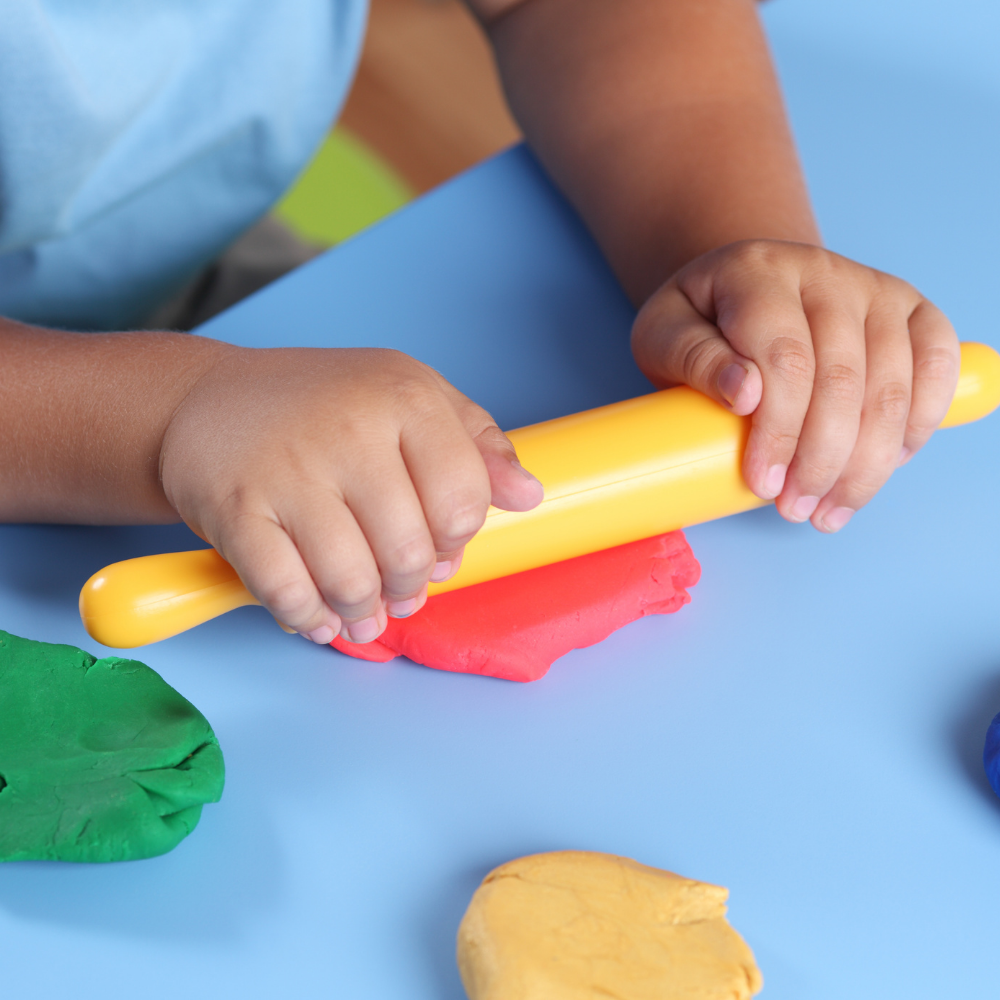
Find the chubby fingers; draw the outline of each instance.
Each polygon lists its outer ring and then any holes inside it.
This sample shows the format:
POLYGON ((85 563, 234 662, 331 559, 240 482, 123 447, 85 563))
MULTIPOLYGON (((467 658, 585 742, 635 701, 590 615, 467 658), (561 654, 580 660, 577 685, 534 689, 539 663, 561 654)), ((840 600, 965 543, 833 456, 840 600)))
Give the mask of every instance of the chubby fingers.
POLYGON ((343 630, 342 618, 328 604, 315 582, 294 542, 285 530, 265 509, 245 512, 217 536, 216 547, 222 556, 236 569, 245 585, 280 623, 320 644, 327 644, 343 630))
POLYGON ((483 524, 490 505, 506 510, 527 512, 543 500, 544 488, 537 478, 521 466, 514 447, 489 414, 442 379, 441 385, 462 430, 451 428, 455 449, 430 452, 405 446, 404 454, 412 453, 414 457, 407 462, 421 496, 437 549, 437 561, 431 580, 438 583, 455 575, 461 564, 464 547, 483 524), (470 493, 467 487, 457 489, 456 461, 459 457, 466 467, 481 469, 485 478, 477 481, 478 492, 470 493))
POLYGON ((300 475, 286 488, 280 485, 268 504, 243 501, 239 513, 219 518, 226 527, 214 533, 224 556, 232 562, 247 586, 278 620, 317 642, 327 643, 337 636, 361 644, 378 638, 390 617, 408 617, 424 604, 428 580, 448 578, 459 566, 462 547, 481 526, 490 502, 490 482, 480 452, 447 399, 430 392, 428 399, 401 402, 408 416, 399 427, 393 420, 373 421, 352 436, 350 446, 342 452, 337 476, 325 474, 327 458, 322 454, 299 455, 300 475))
POLYGON ((465 544, 482 525, 491 502, 526 510, 542 499, 540 484, 515 466, 513 449, 490 418, 428 367, 395 351, 352 349, 325 351, 283 349, 242 353, 214 369, 173 419, 161 451, 161 474, 171 503, 205 540, 210 540, 238 571, 245 584, 280 621, 317 642, 329 642, 337 634, 352 642, 370 642, 382 632, 389 616, 404 617, 417 611, 426 598, 427 581, 445 579, 457 570, 465 544))
POLYGON ((737 351, 723 335, 716 323, 701 312, 676 282, 670 282, 640 310, 632 331, 632 350, 638 364, 649 379, 660 389, 682 384, 689 385, 741 416, 751 414, 760 403, 763 385, 760 370, 754 362, 737 351))
POLYGON ((411 428, 399 439, 386 427, 359 443, 346 474, 331 483, 317 473, 304 477, 280 498, 280 516, 269 511, 255 517, 245 513, 233 521, 220 546, 248 587, 277 619, 317 642, 330 642, 337 633, 348 642, 370 643, 384 631, 388 616, 407 617, 423 606, 428 579, 448 577, 463 545, 482 523, 489 503, 489 482, 479 453, 453 413, 442 412, 417 431, 411 428))
POLYGON ((958 337, 952 325, 943 312, 927 300, 922 300, 910 316, 908 324, 913 354, 913 376, 912 397, 904 438, 904 450, 899 457, 900 464, 904 463, 924 445, 944 419, 952 402, 959 379, 961 355, 958 337))
POLYGON ((398 419, 374 420, 352 430, 349 447, 341 450, 336 476, 326 474, 323 454, 299 454, 300 473, 290 488, 278 487, 276 501, 257 508, 245 502, 237 515, 220 518, 227 528, 216 533, 220 550, 232 563, 246 584, 277 619, 317 642, 328 643, 338 634, 348 642, 371 642, 384 630, 388 617, 407 617, 424 605, 428 582, 446 580, 458 570, 464 546, 482 526, 491 501, 512 509, 529 509, 541 500, 542 485, 518 465, 513 447, 487 414, 445 383, 419 379, 398 389, 398 419))
POLYGON ((810 323, 803 307, 798 270, 786 261, 771 261, 761 253, 728 257, 708 254, 702 267, 678 276, 641 311, 633 332, 633 349, 644 372, 658 385, 689 384, 740 415, 754 414, 744 458, 743 473, 748 486, 762 499, 774 499, 782 493, 811 401, 816 365, 810 323))
POLYGON ((685 382, 741 415, 754 416, 742 466, 747 485, 762 499, 774 499, 781 514, 793 523, 809 520, 822 531, 836 531, 883 486, 893 470, 924 444, 947 411, 957 381, 959 356, 957 339, 945 316, 904 282, 815 247, 754 241, 714 250, 680 272, 642 308, 633 330, 633 349, 644 372, 661 387, 685 382))
POLYGON ((861 419, 856 443, 840 475, 818 504, 811 518, 814 527, 826 532, 838 532, 863 505, 867 504, 900 464, 904 463, 924 444, 945 417, 957 383, 959 367, 959 343, 949 322, 935 306, 920 298, 908 316, 901 307, 906 296, 895 296, 889 309, 873 309, 866 324, 867 368, 861 419))
MULTIPOLYGON (((810 519, 818 529, 830 532, 838 530, 885 484, 898 462, 909 405, 912 376, 912 357, 903 310, 887 309, 884 314, 877 313, 851 321, 844 318, 839 330, 831 329, 819 353, 831 355, 830 362, 817 370, 816 389, 799 448, 778 506, 785 517, 797 523, 810 519), (863 339, 848 337, 852 328, 863 330, 863 339), (842 350, 846 341, 854 350, 842 350)), ((817 310, 816 326, 822 324, 825 310, 817 310)))
POLYGON ((522 467, 513 444, 500 429, 489 413, 442 379, 442 385, 463 427, 478 451, 488 476, 490 491, 490 503, 497 508, 512 511, 529 511, 540 503, 544 495, 543 484, 529 471, 522 467))
POLYGON ((818 289, 806 287, 802 292, 802 309, 810 330, 814 360, 811 393, 776 505, 782 516, 797 524, 815 517, 824 498, 843 473, 859 444, 863 407, 873 391, 872 366, 878 371, 876 394, 884 401, 878 435, 883 450, 897 428, 893 423, 898 395, 894 390, 908 380, 909 350, 904 323, 901 333, 895 314, 875 323, 877 331, 871 351, 866 338, 867 295, 844 293, 836 279, 820 282, 818 289))
MULTIPOLYGON (((483 524, 490 502, 489 477, 479 452, 449 398, 447 383, 441 380, 441 401, 436 407, 415 409, 400 434, 399 449, 404 464, 403 471, 409 482, 423 528, 421 534, 415 519, 403 533, 386 519, 371 525, 373 547, 387 552, 383 572, 384 594, 395 604, 402 600, 412 600, 412 586, 417 579, 422 590, 419 604, 423 603, 428 581, 439 582, 452 577, 459 567, 463 548, 483 524), (382 546, 378 541, 387 531, 403 542, 402 553, 412 547, 412 573, 394 571, 389 562, 389 546, 382 546)), ((398 489, 401 496, 405 485, 400 481, 398 489)))
POLYGON ((490 480, 491 504, 499 509, 521 512, 531 510, 544 499, 544 485, 529 471, 522 466, 511 442, 486 413, 483 414, 490 422, 481 429, 471 428, 474 442, 480 454, 490 480))
POLYGON ((427 582, 442 582, 457 573, 465 546, 482 526, 491 503, 512 510, 528 510, 542 500, 542 485, 519 465, 513 447, 488 414, 440 377, 435 376, 436 385, 417 388, 419 399, 406 401, 397 440, 375 449, 347 481, 344 497, 371 549, 381 580, 381 596, 388 615, 402 618, 419 609, 425 601, 427 582))

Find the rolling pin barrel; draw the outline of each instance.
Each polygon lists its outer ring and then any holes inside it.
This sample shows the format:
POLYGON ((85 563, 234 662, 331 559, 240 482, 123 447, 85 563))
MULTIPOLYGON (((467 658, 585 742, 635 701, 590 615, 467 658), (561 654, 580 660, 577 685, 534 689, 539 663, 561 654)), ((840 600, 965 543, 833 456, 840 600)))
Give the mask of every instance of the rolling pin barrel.
MULTIPOLYGON (((450 581, 428 587, 431 594, 457 589, 751 509, 763 504, 742 481, 741 462, 751 418, 736 416, 690 388, 681 386, 512 431, 509 435, 522 461, 545 485, 545 500, 531 512, 508 512, 491 508, 482 529, 468 544, 460 571, 450 581)), ((80 594, 80 610, 86 629, 96 641, 117 648, 129 648, 164 639, 240 606, 259 603, 243 586, 235 571, 212 549, 135 558, 108 566, 91 577, 80 594)), ((984 344, 963 343, 959 385, 942 428, 970 422, 990 414, 1000 403, 1000 354, 984 344)))

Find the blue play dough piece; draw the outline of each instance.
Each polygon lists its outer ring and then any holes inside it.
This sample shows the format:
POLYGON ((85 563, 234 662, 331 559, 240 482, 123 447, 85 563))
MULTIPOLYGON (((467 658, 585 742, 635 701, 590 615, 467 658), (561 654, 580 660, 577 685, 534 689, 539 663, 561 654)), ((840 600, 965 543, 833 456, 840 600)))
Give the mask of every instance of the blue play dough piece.
POLYGON ((991 786, 996 793, 1000 796, 1000 713, 992 721, 987 733, 983 759, 986 773, 991 786))

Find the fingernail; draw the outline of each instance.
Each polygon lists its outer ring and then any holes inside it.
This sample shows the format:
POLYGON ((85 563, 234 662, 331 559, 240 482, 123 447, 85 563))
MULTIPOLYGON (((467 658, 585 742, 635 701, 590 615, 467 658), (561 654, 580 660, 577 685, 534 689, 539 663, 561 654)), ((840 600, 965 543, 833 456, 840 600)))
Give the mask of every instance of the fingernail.
POLYGON ((907 463, 912 456, 912 452, 908 447, 904 446, 900 452, 897 463, 897 468, 907 463))
POLYGON ((535 482, 540 484, 540 481, 531 473, 523 467, 517 459, 512 459, 511 464, 522 476, 530 481, 535 482))
POLYGON ((856 510, 846 507, 836 507, 827 512, 821 519, 821 526, 823 530, 832 533, 839 531, 848 523, 854 514, 856 510))
POLYGON ((341 634, 348 641, 359 644, 371 642, 378 636, 380 629, 378 620, 373 617, 347 625, 341 634))
POLYGON ((328 626, 322 626, 306 634, 306 637, 316 644, 328 644, 332 642, 336 634, 332 628, 328 626))
POLYGON ((417 599, 413 598, 405 601, 393 602, 386 603, 386 611, 389 616, 396 618, 405 618, 413 614, 417 607, 417 599))
POLYGON ((797 499, 793 505, 790 512, 790 519, 798 523, 808 520, 815 511, 819 503, 820 498, 815 496, 802 496, 797 499))
POLYGON ((787 473, 787 465, 773 465, 768 470, 765 476, 763 487, 765 494, 772 499, 778 496, 781 492, 783 488, 787 473))
POLYGON ((737 363, 733 363, 724 368, 718 378, 717 386, 720 393, 730 406, 734 405, 737 398, 744 385, 749 372, 745 367, 737 363))
POLYGON ((452 561, 437 562, 434 570, 431 575, 430 582, 441 582, 448 578, 452 570, 452 561))

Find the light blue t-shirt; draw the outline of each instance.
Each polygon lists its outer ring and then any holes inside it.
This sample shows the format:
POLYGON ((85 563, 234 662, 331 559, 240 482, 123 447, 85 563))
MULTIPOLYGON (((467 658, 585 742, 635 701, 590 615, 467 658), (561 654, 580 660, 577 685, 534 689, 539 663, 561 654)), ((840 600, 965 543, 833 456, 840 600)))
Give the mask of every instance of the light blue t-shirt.
POLYGON ((31 322, 83 329, 126 329, 179 288, 277 200, 307 162, 335 118, 353 77, 365 27, 366 0, 0 0, 0 314, 31 322))

